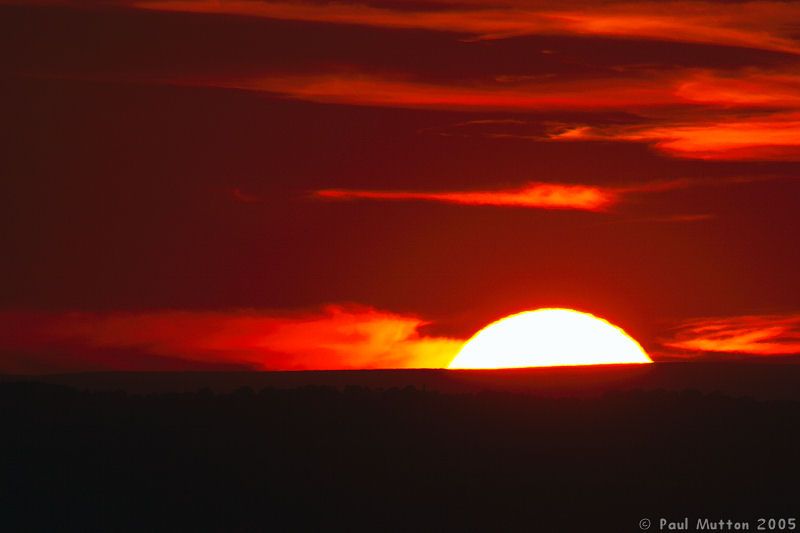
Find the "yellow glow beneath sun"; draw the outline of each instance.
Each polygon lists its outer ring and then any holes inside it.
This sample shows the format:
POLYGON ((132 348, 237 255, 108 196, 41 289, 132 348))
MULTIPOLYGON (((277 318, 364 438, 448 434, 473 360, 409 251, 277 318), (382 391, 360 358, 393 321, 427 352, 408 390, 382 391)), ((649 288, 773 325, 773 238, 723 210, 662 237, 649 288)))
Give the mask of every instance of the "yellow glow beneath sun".
POLYGON ((447 368, 454 369, 517 368, 526 367, 580 365, 639 363, 653 363, 640 344, 621 329, 602 319, 590 314, 567 309, 537 309, 508 316, 487 326, 470 338, 447 368))

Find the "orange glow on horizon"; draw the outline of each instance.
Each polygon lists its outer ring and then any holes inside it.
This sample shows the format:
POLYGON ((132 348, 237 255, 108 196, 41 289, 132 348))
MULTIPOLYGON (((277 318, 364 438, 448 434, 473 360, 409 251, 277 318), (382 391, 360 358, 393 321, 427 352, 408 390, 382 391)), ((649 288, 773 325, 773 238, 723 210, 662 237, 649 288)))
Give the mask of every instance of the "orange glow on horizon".
POLYGON ((418 330, 428 322, 420 318, 362 306, 329 305, 319 310, 280 314, 256 310, 204 311, 174 311, 42 314, 34 313, 0 313, 0 349, 27 354, 28 366, 14 366, 14 360, 0 359, 0 373, 37 373, 37 368, 57 368, 64 371, 122 370, 148 370, 153 363, 152 356, 173 361, 178 368, 190 368, 199 364, 227 364, 255 370, 314 370, 400 368, 443 368, 463 345, 463 340, 423 334, 418 330), (134 359, 121 359, 120 353, 131 350, 138 354, 134 359))
POLYGON ((651 359, 640 345, 619 327, 593 315, 568 309, 552 309, 546 308, 511 315, 490 324, 473 336, 464 346, 447 368, 454 369, 476 369, 613 364, 652 363, 651 359))

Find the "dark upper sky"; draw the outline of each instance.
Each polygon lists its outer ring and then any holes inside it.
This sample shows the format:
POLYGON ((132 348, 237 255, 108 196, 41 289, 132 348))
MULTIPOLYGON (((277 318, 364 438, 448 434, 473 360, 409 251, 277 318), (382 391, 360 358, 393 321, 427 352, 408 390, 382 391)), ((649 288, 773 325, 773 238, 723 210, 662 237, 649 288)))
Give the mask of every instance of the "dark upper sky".
POLYGON ((656 358, 735 354, 780 355, 800 352, 800 255, 797 244, 800 180, 800 4, 793 2, 449 2, 330 4, 319 2, 186 2, 4 3, 0 8, 2 226, 0 371, 244 366, 250 368, 440 366, 447 361, 428 355, 441 342, 445 353, 486 323, 513 312, 542 307, 570 307, 600 315, 628 330, 656 358))

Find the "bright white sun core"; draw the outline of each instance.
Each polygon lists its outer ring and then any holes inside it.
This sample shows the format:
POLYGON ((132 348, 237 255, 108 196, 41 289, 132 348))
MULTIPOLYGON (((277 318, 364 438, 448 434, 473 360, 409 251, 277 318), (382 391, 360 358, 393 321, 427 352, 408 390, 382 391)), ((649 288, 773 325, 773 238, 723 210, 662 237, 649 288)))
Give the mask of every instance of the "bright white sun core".
POLYGON ((640 344, 619 327, 593 315, 568 309, 545 308, 511 315, 490 324, 474 335, 463 347, 449 365, 449 369, 475 369, 610 364, 653 363, 640 344))

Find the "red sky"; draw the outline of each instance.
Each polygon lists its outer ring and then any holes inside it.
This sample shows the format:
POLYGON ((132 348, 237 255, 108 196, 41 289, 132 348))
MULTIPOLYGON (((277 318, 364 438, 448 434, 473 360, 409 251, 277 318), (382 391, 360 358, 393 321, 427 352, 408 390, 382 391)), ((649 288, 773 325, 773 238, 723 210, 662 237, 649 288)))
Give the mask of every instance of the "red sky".
POLYGON ((542 307, 570 307, 596 314, 624 328, 656 358, 690 360, 737 354, 765 357, 798 354, 800 151, 800 2, 672 2, 469 0, 326 2, 85 1, 0 2, 2 157, 3 229, 0 233, 0 373, 112 369, 250 368, 267 369, 443 366, 462 342, 481 326, 507 314, 542 307))

